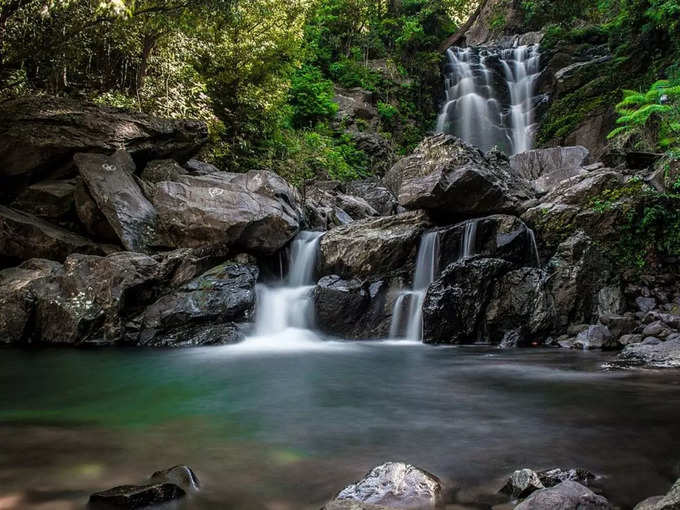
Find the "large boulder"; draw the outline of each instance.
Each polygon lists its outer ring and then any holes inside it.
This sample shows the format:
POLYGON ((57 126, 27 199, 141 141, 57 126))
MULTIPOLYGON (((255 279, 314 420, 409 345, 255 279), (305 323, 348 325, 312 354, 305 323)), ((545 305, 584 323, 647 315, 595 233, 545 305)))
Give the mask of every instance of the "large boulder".
POLYGON ((124 247, 130 251, 147 252, 154 241, 156 218, 156 211, 147 199, 133 176, 135 165, 130 155, 123 151, 117 151, 113 156, 108 156, 97 154, 76 154, 74 159, 83 180, 95 202, 124 247))
POLYGON ((527 499, 514 508, 517 510, 612 510, 614 507, 608 502, 606 498, 597 495, 588 488, 574 481, 565 481, 553 487, 539 490, 530 495, 527 499))
POLYGON ((532 198, 533 193, 525 180, 512 174, 506 161, 496 158, 486 158, 479 150, 452 136, 439 134, 426 139, 417 147, 413 154, 402 159, 393 166, 385 177, 385 182, 398 197, 400 204, 409 209, 426 209, 440 212, 447 215, 480 216, 496 213, 510 213, 520 211, 522 202, 532 198))
POLYGON ((340 336, 354 329, 360 322, 370 303, 369 293, 359 280, 344 280, 336 275, 329 275, 320 279, 314 291, 314 295, 316 318, 316 323, 322 331, 340 336))
POLYGON ((337 274, 344 278, 369 277, 376 279, 381 275, 400 270, 406 270, 414 261, 420 237, 429 224, 429 219, 421 210, 375 219, 368 219, 337 227, 331 230, 320 240, 320 271, 322 275, 337 274))
POLYGON ((398 202, 394 194, 378 180, 374 178, 362 180, 351 181, 342 185, 346 194, 362 198, 381 215, 386 216, 396 214, 398 209, 398 202))
POLYGON ((515 498, 525 498, 537 490, 545 488, 537 473, 530 469, 527 468, 514 471, 506 483, 501 489, 500 492, 507 494, 515 498))
POLYGON ((118 109, 103 107, 74 100, 45 96, 34 96, 5 101, 0 107, 0 178, 23 176, 31 177, 69 163, 74 154, 87 152, 108 153, 124 148, 140 162, 152 159, 170 158, 185 160, 198 150, 207 140, 207 127, 205 123, 196 121, 159 119, 148 115, 118 109))
POLYGON ((299 231, 302 215, 299 196, 296 190, 280 177, 268 171, 251 171, 245 174, 223 173, 200 176, 181 176, 176 182, 168 181, 157 182, 150 190, 151 200, 158 213, 158 239, 160 244, 170 247, 204 247, 214 245, 222 245, 264 254, 272 254, 287 244, 299 231))
POLYGON ((0 318, 0 343, 12 343, 25 342, 29 340, 32 329, 31 319, 33 315, 35 300, 34 288, 41 286, 41 281, 46 280, 62 271, 63 267, 60 263, 43 259, 31 259, 17 267, 5 269, 0 272, 0 318))
POLYGON ((41 258, 62 261, 71 253, 104 254, 110 251, 110 247, 100 245, 84 237, 49 223, 42 219, 15 209, 0 205, 0 264, 3 259, 19 262, 33 258, 41 258))
POLYGON ((149 306, 137 317, 127 325, 126 341, 139 345, 150 346, 180 346, 234 343, 242 338, 242 334, 235 323, 248 321, 255 305, 255 284, 258 277, 258 268, 253 264, 244 264, 234 261, 229 261, 213 268, 185 284, 175 291, 163 296, 149 306))
POLYGON ((399 462, 388 462, 374 468, 362 479, 354 484, 348 486, 337 494, 334 501, 353 501, 372 505, 385 506, 395 509, 414 509, 423 510, 436 508, 442 501, 442 486, 440 480, 433 475, 412 465, 399 462))
POLYGON ((620 366, 633 366, 647 368, 680 368, 680 338, 675 338, 660 342, 646 342, 627 345, 618 356, 615 363, 620 366))

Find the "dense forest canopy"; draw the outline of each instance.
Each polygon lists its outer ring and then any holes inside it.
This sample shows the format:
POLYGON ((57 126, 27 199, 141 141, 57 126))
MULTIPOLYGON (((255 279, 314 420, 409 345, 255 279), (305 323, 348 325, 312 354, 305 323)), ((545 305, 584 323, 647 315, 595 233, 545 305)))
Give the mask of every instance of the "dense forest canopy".
MULTIPOLYGON (((378 134, 400 155, 412 149, 433 126, 441 93, 441 43, 458 30, 479 5, 473 0, 89 0, 2 0, 0 10, 0 77, 4 96, 38 92, 83 97, 102 104, 127 107, 170 117, 195 117, 207 120, 211 128, 212 142, 207 157, 226 169, 242 170, 255 167, 269 167, 296 182, 321 175, 341 179, 369 175, 376 166, 335 119, 338 106, 333 100, 338 88, 360 87, 370 92, 379 114, 378 134)), ((680 4, 677 0, 608 0, 590 1, 506 0, 522 13, 519 25, 499 11, 490 25, 500 33, 545 30, 545 47, 590 41, 607 44, 615 57, 604 73, 596 94, 565 97, 551 108, 538 136, 544 142, 573 128, 586 109, 619 103, 620 126, 612 136, 651 150, 673 150, 678 144, 680 125, 677 57, 680 4)))

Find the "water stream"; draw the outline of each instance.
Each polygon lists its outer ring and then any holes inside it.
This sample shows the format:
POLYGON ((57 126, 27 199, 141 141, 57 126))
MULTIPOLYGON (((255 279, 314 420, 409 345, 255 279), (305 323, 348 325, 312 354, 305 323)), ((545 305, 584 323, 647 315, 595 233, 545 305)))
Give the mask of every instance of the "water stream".
POLYGON ((509 48, 493 47, 453 47, 447 50, 448 63, 445 78, 445 103, 437 121, 437 131, 453 134, 486 152, 496 145, 510 155, 532 149, 535 128, 534 121, 534 105, 536 82, 540 74, 540 55, 538 45, 509 48))

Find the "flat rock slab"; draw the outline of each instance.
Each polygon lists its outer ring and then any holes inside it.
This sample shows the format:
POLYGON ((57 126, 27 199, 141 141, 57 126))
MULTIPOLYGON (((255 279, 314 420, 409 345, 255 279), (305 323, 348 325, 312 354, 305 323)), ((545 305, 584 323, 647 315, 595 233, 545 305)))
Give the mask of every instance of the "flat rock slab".
POLYGON ((124 485, 90 495, 90 504, 97 508, 105 508, 109 507, 129 509, 137 509, 169 502, 185 496, 185 491, 178 486, 172 483, 161 483, 138 486, 132 485, 124 485))

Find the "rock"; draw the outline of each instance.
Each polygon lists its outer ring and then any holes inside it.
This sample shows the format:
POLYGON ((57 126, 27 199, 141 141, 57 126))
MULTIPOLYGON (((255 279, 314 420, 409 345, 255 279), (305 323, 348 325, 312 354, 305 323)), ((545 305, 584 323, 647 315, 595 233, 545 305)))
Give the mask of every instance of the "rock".
POLYGON ((151 483, 171 483, 178 486, 187 492, 200 490, 200 483, 197 476, 189 466, 182 465, 178 465, 168 469, 154 472, 150 478, 151 483))
POLYGON ((643 336, 652 336, 660 338, 665 338, 670 335, 672 331, 666 324, 661 321, 655 321, 645 327, 642 332, 643 336))
POLYGON ((377 126, 374 126, 372 130, 364 131, 356 129, 351 129, 345 132, 349 137, 356 148, 365 154, 369 162, 371 173, 375 175, 383 175, 391 167, 394 162, 395 156, 394 148, 391 142, 383 136, 376 130, 377 126))
POLYGON ((369 293, 363 288, 362 283, 357 280, 344 280, 335 274, 320 279, 314 291, 314 296, 317 326, 323 331, 330 334, 349 337, 359 324, 363 323, 363 316, 367 311, 370 301, 369 293))
POLYGON ((414 466, 399 462, 389 462, 374 468, 361 480, 354 484, 350 485, 338 493, 334 501, 341 501, 346 500, 375 505, 381 505, 396 509, 433 509, 441 503, 441 496, 442 488, 440 480, 433 475, 414 466))
POLYGON ((582 468, 574 468, 566 470, 558 468, 553 468, 553 469, 537 472, 538 476, 542 483, 546 487, 553 487, 565 481, 573 481, 588 486, 596 477, 594 474, 582 468))
POLYGON ((43 259, 32 259, 25 262, 18 267, 5 269, 0 272, 0 308, 2 312, 0 316, 0 343, 14 343, 25 342, 29 340, 32 329, 30 322, 33 316, 35 297, 33 290, 41 285, 41 281, 45 280, 61 272, 63 266, 59 263, 43 259))
POLYGON ((624 347, 628 345, 642 342, 643 336, 639 334, 627 334, 622 336, 618 339, 618 343, 624 347))
POLYGON ((140 176, 144 181, 151 183, 157 183, 163 181, 176 181, 179 177, 188 173, 186 170, 175 161, 170 159, 163 160, 154 160, 147 163, 140 176))
POLYGON ((647 499, 635 506, 634 510, 676 510, 680 509, 680 479, 678 479, 667 494, 663 496, 657 496, 647 499))
POLYGON ((71 253, 102 254, 110 251, 110 247, 99 245, 86 238, 63 229, 34 216, 0 205, 0 259, 4 257, 10 260, 22 261, 34 258, 41 258, 62 261, 71 253))
POLYGON ((328 503, 324 506, 322 510, 392 510, 394 509, 383 506, 371 505, 349 500, 342 500, 340 501, 332 501, 328 503))
POLYGON ((327 230, 336 226, 345 224, 358 220, 380 215, 364 198, 345 194, 339 191, 340 186, 323 186, 327 183, 319 183, 304 189, 304 194, 306 217, 306 222, 309 228, 313 228, 321 230, 327 230))
POLYGON ((17 198, 12 204, 12 207, 41 218, 49 220, 58 220, 63 218, 73 211, 74 207, 74 194, 77 183, 73 180, 49 180, 36 183, 26 188, 17 198))
POLYGON ((186 495, 184 490, 172 483, 159 483, 139 486, 131 485, 124 485, 90 495, 89 503, 98 509, 97 505, 128 509, 136 509, 166 503, 180 498, 186 495))
POLYGON ((150 198, 158 213, 158 227, 159 243, 173 248, 188 247, 205 247, 218 245, 263 254, 272 254, 287 244, 299 231, 302 214, 298 192, 280 177, 268 171, 251 171, 245 174, 222 173, 203 176, 181 176, 177 182, 163 181, 153 185, 150 198))
POLYGON ((156 218, 156 211, 145 196, 132 175, 135 168, 134 162, 129 154, 122 150, 109 157, 97 154, 75 154, 74 159, 84 183, 93 199, 124 247, 129 251, 148 252, 154 241, 156 218))
POLYGON ((377 179, 367 179, 362 181, 351 181, 342 185, 346 193, 364 199, 369 205, 381 215, 386 216, 397 214, 398 202, 394 194, 377 179))
POLYGON ((440 134, 426 139, 417 147, 413 154, 402 159, 393 166, 385 177, 386 184, 397 196, 400 204, 408 209, 424 209, 441 212, 448 215, 482 216, 495 213, 510 213, 518 211, 521 203, 532 197, 532 192, 527 182, 512 174, 508 165, 489 160, 477 149, 454 137, 440 134))
POLYGON ((635 302, 639 310, 643 312, 648 312, 656 308, 657 304, 656 299, 651 297, 646 297, 640 296, 635 299, 635 302))
POLYGON ((64 264, 63 271, 50 278, 41 280, 41 284, 33 289, 35 305, 31 335, 32 341, 56 344, 111 344, 119 342, 123 336, 123 329, 126 318, 135 313, 145 302, 153 299, 158 279, 159 264, 152 258, 139 253, 122 252, 103 257, 75 254, 68 257, 64 264))
POLYGON ((595 349, 611 349, 616 348, 617 344, 613 336, 607 327, 600 324, 588 326, 588 328, 577 335, 575 346, 580 349, 586 350, 595 349))
POLYGON ((634 344, 626 346, 616 359, 616 364, 620 366, 637 366, 645 368, 680 368, 680 339, 668 340, 664 342, 648 342, 646 338, 642 344, 634 344))
POLYGON ((589 489, 578 483, 573 481, 565 481, 553 487, 539 490, 530 495, 527 499, 514 508, 517 510, 609 510, 613 508, 605 498, 597 495, 589 489))
POLYGON ((106 218, 99 209, 96 203, 90 194, 82 180, 79 180, 75 190, 74 197, 76 212, 79 220, 85 228, 86 232, 94 238, 107 242, 118 243, 119 241, 118 237, 106 218))
POLYGON ((198 150, 207 140, 207 127, 204 122, 185 120, 166 120, 118 109, 102 107, 79 101, 48 96, 32 96, 5 101, 0 108, 0 177, 36 176, 70 162, 73 154, 90 152, 107 153, 124 148, 140 162, 156 159, 171 158, 183 161, 198 150))
POLYGON ((126 341, 145 346, 180 346, 234 343, 242 339, 243 335, 234 323, 247 321, 253 312, 255 301, 255 284, 258 277, 258 266, 229 261, 211 269, 173 292, 162 297, 145 309, 143 313, 127 324, 126 341))
POLYGON ((625 334, 630 334, 635 328, 637 324, 636 320, 632 317, 609 314, 600 314, 600 322, 608 327, 613 337, 618 338, 625 334))
POLYGON ((335 93, 334 102, 338 104, 338 111, 336 115, 337 120, 353 122, 359 119, 366 121, 370 121, 378 118, 378 114, 377 109, 372 105, 373 100, 371 92, 357 87, 348 89, 335 86, 335 93))
POLYGON ((209 163, 203 162, 195 159, 191 159, 184 164, 184 168, 186 169, 189 174, 199 176, 204 175, 208 175, 220 172, 219 168, 209 163))
POLYGON ((507 494, 513 497, 522 499, 525 498, 535 491, 544 488, 544 486, 538 476, 537 473, 530 469, 522 469, 514 472, 512 474, 500 492, 507 494))
POLYGON ((536 192, 545 193, 553 190, 557 184, 566 179, 579 175, 584 171, 583 166, 589 155, 589 151, 585 147, 578 146, 574 147, 558 147, 532 150, 511 156, 510 161, 511 169, 518 175, 532 182, 536 192))
POLYGON ((381 275, 398 270, 406 271, 414 261, 420 237, 429 224, 428 216, 419 210, 388 217, 358 221, 331 229, 320 241, 320 273, 324 275, 336 274, 344 278, 369 277, 376 279, 381 275))
POLYGON ((658 345, 662 343, 662 342, 659 338, 648 336, 650 337, 645 337, 643 341, 643 345, 658 345))
POLYGON ((423 342, 441 344, 475 342, 483 339, 485 333, 483 325, 487 304, 493 295, 497 282, 513 268, 512 264, 500 259, 474 258, 459 261, 445 268, 438 279, 430 285, 423 306, 423 342))

